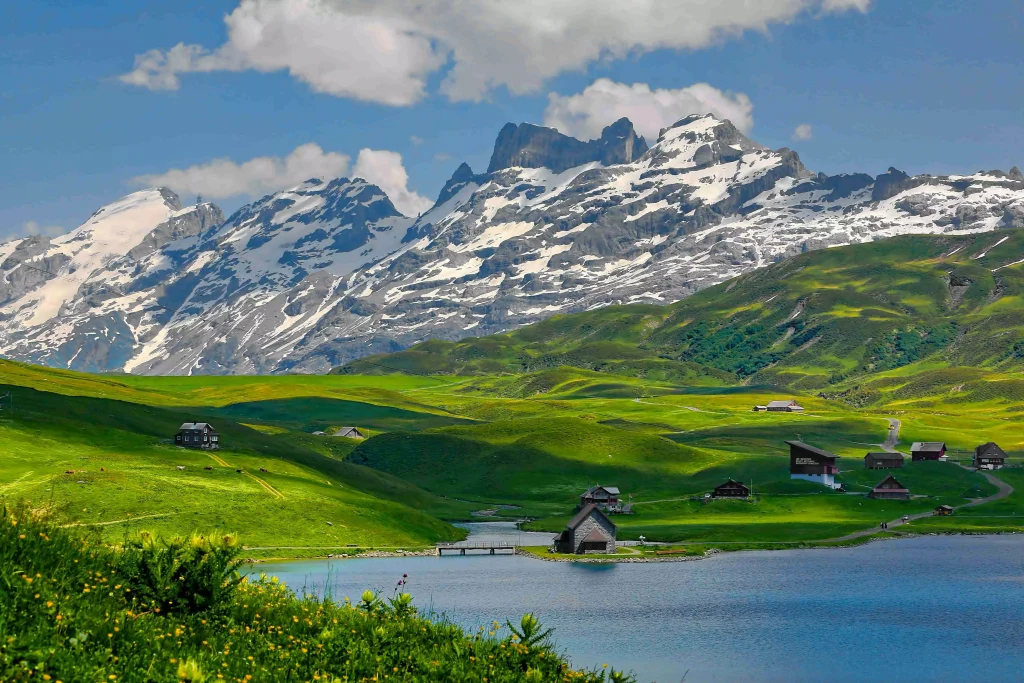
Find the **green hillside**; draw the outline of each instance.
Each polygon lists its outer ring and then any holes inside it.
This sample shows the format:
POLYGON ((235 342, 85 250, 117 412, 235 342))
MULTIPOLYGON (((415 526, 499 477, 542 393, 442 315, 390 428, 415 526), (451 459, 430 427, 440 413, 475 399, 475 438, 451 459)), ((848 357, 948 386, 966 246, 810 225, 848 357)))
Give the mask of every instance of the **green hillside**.
POLYGON ((907 236, 865 244, 810 252, 739 277, 669 306, 620 306, 561 316, 502 335, 451 342, 428 341, 403 352, 357 360, 337 370, 341 373, 485 374, 522 373, 564 366, 694 386, 745 384, 776 385, 804 391, 834 391, 861 403, 872 403, 904 387, 903 395, 917 395, 963 385, 964 401, 978 400, 973 394, 1018 398, 1021 384, 985 384, 995 374, 1024 370, 1024 230, 961 236, 907 236), (894 370, 919 367, 928 372, 915 386, 894 370), (885 379, 862 387, 861 380, 881 375, 885 379))

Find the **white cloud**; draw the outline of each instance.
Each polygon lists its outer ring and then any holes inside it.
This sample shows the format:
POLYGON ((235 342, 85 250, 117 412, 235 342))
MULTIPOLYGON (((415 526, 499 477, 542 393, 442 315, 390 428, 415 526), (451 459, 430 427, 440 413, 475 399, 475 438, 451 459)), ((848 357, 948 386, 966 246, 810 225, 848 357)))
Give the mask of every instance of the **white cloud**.
POLYGON ((623 84, 603 78, 597 80, 578 94, 572 95, 549 94, 549 102, 544 115, 544 125, 555 128, 564 133, 585 139, 598 138, 604 127, 624 116, 630 119, 639 133, 650 141, 656 140, 660 130, 691 114, 711 114, 728 119, 742 131, 749 131, 753 124, 751 100, 744 94, 725 92, 703 82, 676 89, 651 89, 647 83, 623 84))
POLYGON ((804 123, 799 125, 795 128, 792 136, 794 140, 803 141, 812 139, 813 135, 813 130, 811 124, 804 123))
POLYGON ((165 52, 156 49, 137 56, 133 70, 121 76, 123 82, 156 90, 178 89, 180 73, 254 69, 263 72, 285 70, 318 92, 393 105, 408 105, 424 97, 429 75, 445 70, 441 91, 453 100, 480 100, 502 85, 516 95, 538 90, 548 78, 564 72, 581 70, 599 59, 619 59, 660 49, 700 49, 752 31, 766 32, 772 24, 787 23, 802 15, 813 17, 852 10, 867 11, 871 0, 648 0, 639 4, 612 0, 468 0, 456 3, 443 0, 244 0, 225 18, 228 40, 216 50, 180 43, 165 52))
POLYGON ((416 146, 423 144, 426 141, 420 137, 415 135, 411 135, 409 139, 412 144, 416 146))
POLYGON ((349 169, 350 156, 334 152, 325 152, 316 143, 307 143, 296 148, 286 157, 257 157, 241 163, 224 158, 182 169, 170 169, 164 173, 138 176, 130 181, 134 185, 167 187, 182 195, 202 194, 209 199, 217 199, 241 195, 258 196, 299 184, 312 177, 333 178, 345 175, 349 169))
POLYGON ((63 234, 68 231, 61 226, 51 225, 43 225, 33 220, 29 220, 19 226, 0 233, 0 240, 15 239, 29 236, 40 235, 48 237, 55 237, 63 234))
POLYGON ((452 160, 452 155, 447 153, 435 153, 433 156, 434 161, 439 162, 446 162, 452 160))
POLYGON ((406 216, 415 216, 426 211, 432 206, 433 202, 408 188, 408 174, 404 166, 401 154, 391 151, 363 148, 359 153, 353 171, 353 175, 364 179, 380 187, 388 196, 397 209, 406 216))

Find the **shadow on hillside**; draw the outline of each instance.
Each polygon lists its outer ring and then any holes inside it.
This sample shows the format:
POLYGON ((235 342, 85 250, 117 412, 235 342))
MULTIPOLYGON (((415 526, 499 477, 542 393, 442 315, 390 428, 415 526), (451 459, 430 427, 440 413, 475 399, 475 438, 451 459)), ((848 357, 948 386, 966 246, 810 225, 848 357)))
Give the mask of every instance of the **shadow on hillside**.
POLYGON ((203 412, 242 421, 250 420, 314 428, 349 425, 384 431, 398 430, 415 431, 445 426, 477 424, 471 420, 354 401, 317 397, 297 397, 236 403, 217 408, 203 408, 203 412))
POLYGON ((669 433, 662 436, 678 443, 696 447, 703 447, 748 454, 753 449, 763 452, 768 445, 771 453, 788 456, 787 440, 799 440, 821 447, 864 447, 866 451, 884 439, 884 429, 871 429, 867 423, 836 420, 817 422, 792 422, 720 426, 680 433, 669 433))

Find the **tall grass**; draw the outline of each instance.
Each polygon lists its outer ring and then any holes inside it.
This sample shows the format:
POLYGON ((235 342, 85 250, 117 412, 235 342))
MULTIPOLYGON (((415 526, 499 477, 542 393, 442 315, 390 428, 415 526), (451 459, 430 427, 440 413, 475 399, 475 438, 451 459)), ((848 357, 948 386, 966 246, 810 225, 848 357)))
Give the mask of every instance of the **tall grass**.
POLYGON ((0 507, 0 681, 92 681, 210 683, 214 681, 442 681, 552 681, 623 682, 633 678, 613 670, 575 671, 557 651, 532 615, 526 615, 518 627, 471 635, 453 624, 421 618, 401 583, 389 598, 367 591, 357 604, 297 595, 272 577, 250 581, 238 575, 237 542, 233 537, 174 539, 163 543, 148 535, 117 549, 103 546, 28 509, 0 507))

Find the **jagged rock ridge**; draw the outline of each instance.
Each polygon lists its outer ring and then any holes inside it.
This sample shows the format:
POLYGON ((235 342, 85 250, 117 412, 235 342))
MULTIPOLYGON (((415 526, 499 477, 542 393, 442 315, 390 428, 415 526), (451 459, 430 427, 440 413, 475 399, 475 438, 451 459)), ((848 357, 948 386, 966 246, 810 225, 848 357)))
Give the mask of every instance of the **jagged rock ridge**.
POLYGON ((488 171, 479 175, 463 163, 446 183, 432 209, 415 220, 400 215, 381 189, 360 179, 314 180, 246 206, 224 221, 212 204, 182 208, 173 194, 158 189, 136 193, 98 212, 82 227, 60 239, 29 238, 0 245, 0 352, 12 357, 76 369, 168 374, 321 371, 364 354, 398 350, 426 338, 454 339, 503 331, 558 314, 618 303, 667 303, 733 276, 802 251, 908 233, 976 232, 1024 226, 1024 179, 1017 168, 959 176, 911 176, 894 169, 875 177, 865 174, 824 175, 808 171, 792 149, 771 150, 745 137, 731 123, 708 116, 691 116, 666 129, 650 149, 625 118, 608 127, 599 139, 585 142, 531 124, 507 125, 498 136, 488 171))

